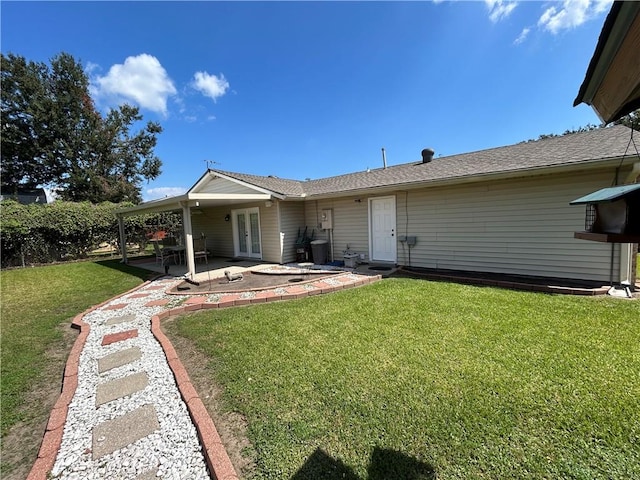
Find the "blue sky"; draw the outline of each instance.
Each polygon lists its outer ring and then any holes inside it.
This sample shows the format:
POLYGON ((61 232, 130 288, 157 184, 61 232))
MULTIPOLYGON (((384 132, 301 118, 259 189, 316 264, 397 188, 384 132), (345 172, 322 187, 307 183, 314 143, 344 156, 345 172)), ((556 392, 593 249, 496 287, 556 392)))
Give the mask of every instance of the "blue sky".
POLYGON ((155 151, 163 162, 162 176, 142 187, 145 200, 185 192, 204 172, 210 159, 216 169, 305 180, 382 167, 381 147, 385 147, 388 166, 418 160, 423 147, 434 148, 436 157, 506 145, 600 121, 589 106, 572 107, 611 2, 583 0, 559 1, 492 1, 460 2, 1 2, 1 50, 42 62, 65 50, 82 62, 91 80, 92 97, 103 112, 123 101, 140 106, 144 119, 158 121, 164 128, 155 151))

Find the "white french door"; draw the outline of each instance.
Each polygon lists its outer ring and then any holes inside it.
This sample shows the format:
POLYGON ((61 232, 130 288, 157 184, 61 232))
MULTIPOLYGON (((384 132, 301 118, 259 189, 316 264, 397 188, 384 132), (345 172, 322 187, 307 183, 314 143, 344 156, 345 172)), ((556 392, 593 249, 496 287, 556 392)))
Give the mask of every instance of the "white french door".
POLYGON ((371 250, 370 257, 371 261, 391 262, 395 263, 397 259, 396 218, 396 207, 395 196, 390 196, 369 199, 369 223, 370 245, 371 250))
POLYGON ((232 210, 233 231, 234 239, 234 256, 243 257, 262 259, 259 211, 259 207, 246 209, 232 210))

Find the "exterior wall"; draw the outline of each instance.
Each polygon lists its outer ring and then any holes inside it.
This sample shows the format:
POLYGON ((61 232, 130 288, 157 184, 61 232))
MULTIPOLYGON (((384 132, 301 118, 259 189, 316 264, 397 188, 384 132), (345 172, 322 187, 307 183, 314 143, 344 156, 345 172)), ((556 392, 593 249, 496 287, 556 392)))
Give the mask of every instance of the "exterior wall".
POLYGON ((280 234, 278 228, 278 216, 275 201, 273 207, 266 207, 265 202, 252 202, 243 204, 204 208, 200 208, 201 214, 192 215, 192 230, 195 238, 203 232, 207 238, 207 247, 213 256, 228 257, 234 257, 234 251, 232 222, 224 220, 225 216, 236 209, 259 207, 262 254, 262 259, 269 262, 281 263, 280 246, 280 234))
MULTIPOLYGON (((303 202, 277 202, 279 221, 280 222, 279 231, 281 235, 280 243, 282 255, 281 263, 289 263, 296 261, 295 243, 298 236, 298 231, 303 234, 305 226, 305 207, 303 202)), ((307 232, 310 236, 310 231, 307 232)))
MULTIPOLYGON (((569 206, 570 201, 611 184, 614 172, 610 171, 547 175, 527 178, 475 183, 446 187, 434 187, 391 192, 396 198, 396 236, 406 235, 417 236, 417 244, 409 250, 406 244, 397 242, 398 264, 417 267, 578 279, 608 282, 611 275, 611 249, 614 249, 613 279, 619 276, 619 246, 573 239, 574 232, 584 230, 584 207, 569 206)), ((316 229, 316 237, 330 240, 328 231, 320 230, 321 211, 328 208, 333 210, 333 244, 336 261, 342 258, 342 252, 348 244, 352 251, 365 254, 369 252, 367 199, 377 195, 309 201, 305 205, 305 219, 308 226, 316 229)))
POLYGON ((203 232, 206 236, 207 247, 213 256, 224 257, 233 257, 234 253, 233 242, 232 221, 224 221, 225 215, 230 214, 230 208, 226 207, 201 208, 202 214, 192 215, 192 228, 195 239, 203 232))
MULTIPOLYGON (((611 183, 612 172, 578 173, 481 183, 447 188, 422 189, 398 194, 398 233, 417 236, 417 244, 410 250, 401 243, 398 248, 398 263, 429 268, 508 273, 512 274, 602 281, 607 282, 611 276, 610 265, 612 245, 573 239, 573 232, 584 230, 584 208, 569 205, 570 201, 611 183)), ((618 277, 619 248, 615 245, 613 277, 618 277)))
MULTIPOLYGON (((305 217, 309 235, 315 229, 315 239, 324 239, 330 242, 331 240, 328 230, 321 230, 321 215, 323 209, 331 209, 333 220, 333 242, 334 260, 342 260, 342 252, 349 246, 351 251, 368 255, 369 249, 368 224, 368 204, 366 196, 352 196, 347 197, 305 202, 305 217)), ((331 259, 331 248, 328 255, 331 259)))
POLYGON ((356 196, 300 202, 273 202, 273 207, 266 207, 264 202, 202 209, 203 214, 192 216, 194 236, 204 232, 207 237, 207 247, 215 256, 234 256, 232 222, 225 222, 224 218, 232 209, 258 207, 260 211, 262 254, 265 261, 284 263, 295 261, 295 242, 299 229, 309 228, 307 234, 332 242, 335 260, 342 260, 342 251, 349 246, 351 251, 369 255, 368 199, 388 195, 396 196, 396 236, 409 235, 418 237, 416 245, 410 249, 402 242, 397 243, 397 264, 417 267, 592 280, 608 283, 612 274, 615 281, 619 276, 620 248, 616 245, 573 239, 573 232, 584 230, 584 207, 568 205, 570 201, 611 184, 613 171, 601 171, 569 173, 450 186, 430 187, 366 196, 356 196), (331 209, 333 214, 333 238, 319 225, 323 209, 331 209), (611 269, 612 247, 614 262, 613 273, 611 269))
POLYGON ((257 191, 246 186, 221 178, 216 178, 209 181, 198 190, 198 193, 206 193, 229 194, 255 194, 257 191))
POLYGON ((281 258, 280 237, 278 215, 278 209, 274 201, 272 206, 267 208, 264 202, 259 202, 258 205, 254 204, 250 206, 259 206, 260 225, 261 233, 262 259, 269 262, 281 263, 281 258))

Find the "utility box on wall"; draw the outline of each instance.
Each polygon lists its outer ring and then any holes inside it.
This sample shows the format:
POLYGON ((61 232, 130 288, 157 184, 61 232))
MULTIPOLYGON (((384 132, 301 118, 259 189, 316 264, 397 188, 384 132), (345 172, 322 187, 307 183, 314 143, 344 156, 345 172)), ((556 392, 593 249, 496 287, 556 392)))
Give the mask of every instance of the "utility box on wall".
POLYGON ((321 228, 325 230, 334 228, 333 227, 332 216, 332 210, 330 209, 326 209, 321 211, 321 228))

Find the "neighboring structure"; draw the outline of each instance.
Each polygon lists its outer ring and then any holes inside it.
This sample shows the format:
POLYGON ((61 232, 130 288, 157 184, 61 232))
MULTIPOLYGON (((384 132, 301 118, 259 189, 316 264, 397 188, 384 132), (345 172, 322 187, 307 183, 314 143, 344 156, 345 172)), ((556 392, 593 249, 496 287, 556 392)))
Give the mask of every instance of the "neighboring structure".
POLYGON ((362 254, 366 261, 436 269, 499 273, 608 282, 618 282, 623 272, 628 272, 631 259, 618 246, 574 239, 574 231, 584 230, 584 210, 568 205, 572 200, 604 187, 634 181, 640 168, 640 157, 628 150, 631 130, 623 125, 435 159, 431 150, 425 149, 420 161, 309 181, 284 180, 276 177, 208 170, 186 194, 146 203, 121 211, 120 216, 181 209, 183 215, 189 272, 196 272, 193 257, 193 235, 207 235, 207 249, 217 256, 254 258, 277 263, 287 263, 296 260, 295 243, 300 231, 315 232, 315 239, 327 239, 334 259, 341 260, 345 249, 362 254))
POLYGON ((46 204, 47 200, 45 190, 42 188, 19 188, 15 191, 12 187, 2 186, 0 193, 0 201, 5 200, 14 200, 22 204, 30 204, 35 203, 46 204))

